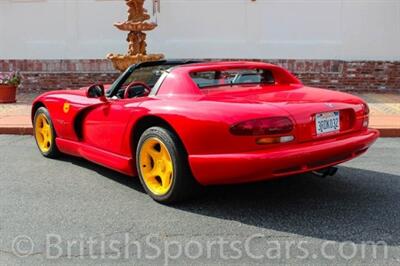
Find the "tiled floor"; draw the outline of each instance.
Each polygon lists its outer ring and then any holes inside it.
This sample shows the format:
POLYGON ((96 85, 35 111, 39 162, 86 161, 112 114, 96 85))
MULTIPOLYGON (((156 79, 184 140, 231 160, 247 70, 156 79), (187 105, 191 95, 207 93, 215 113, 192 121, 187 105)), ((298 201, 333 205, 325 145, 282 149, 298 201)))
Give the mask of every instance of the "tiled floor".
POLYGON ((380 94, 367 93, 358 95, 361 97, 367 101, 369 105, 371 110, 371 114, 382 115, 400 115, 400 94, 380 94))

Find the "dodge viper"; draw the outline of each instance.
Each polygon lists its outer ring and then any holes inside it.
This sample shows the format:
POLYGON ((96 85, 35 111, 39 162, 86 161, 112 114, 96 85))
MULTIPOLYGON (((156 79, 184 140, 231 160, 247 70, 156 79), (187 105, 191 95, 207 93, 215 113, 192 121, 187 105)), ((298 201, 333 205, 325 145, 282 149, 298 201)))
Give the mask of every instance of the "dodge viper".
POLYGON ((185 199, 201 187, 209 185, 252 182, 308 172, 323 174, 334 174, 334 166, 363 154, 378 138, 380 132, 368 128, 369 118, 369 107, 362 99, 346 93, 304 86, 295 76, 279 66, 258 62, 208 62, 172 61, 164 60, 133 65, 118 77, 112 85, 97 84, 78 90, 61 90, 44 93, 34 100, 32 108, 32 120, 36 142, 43 156, 53 158, 63 153, 81 157, 130 176, 138 176, 146 192, 157 202, 170 203, 185 199))

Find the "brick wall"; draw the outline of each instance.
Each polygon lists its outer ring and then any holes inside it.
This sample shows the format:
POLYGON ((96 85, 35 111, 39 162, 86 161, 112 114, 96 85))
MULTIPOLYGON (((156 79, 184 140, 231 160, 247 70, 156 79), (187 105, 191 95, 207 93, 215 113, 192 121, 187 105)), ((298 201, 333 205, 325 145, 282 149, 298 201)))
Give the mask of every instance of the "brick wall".
POLYGON ((73 89, 78 88, 96 83, 111 83, 118 77, 119 73, 114 70, 111 64, 108 60, 99 60, 94 60, 0 60, 0 72, 14 71, 16 70, 20 71, 23 77, 23 80, 19 90, 24 91, 36 91, 60 89, 69 88, 73 89))
MULTIPOLYGON (((393 62, 385 61, 350 61, 328 60, 261 60, 282 66, 292 72, 302 80, 304 84, 317 87, 321 87, 339 90, 358 92, 363 91, 386 92, 400 92, 400 61, 393 62)), ((19 89, 22 91, 29 91, 50 90, 64 88, 77 88, 95 83, 111 83, 118 77, 119 73, 114 70, 110 62, 107 60, 95 59, 97 60, 0 60, 0 72, 19 70, 23 76, 23 81, 19 89)))

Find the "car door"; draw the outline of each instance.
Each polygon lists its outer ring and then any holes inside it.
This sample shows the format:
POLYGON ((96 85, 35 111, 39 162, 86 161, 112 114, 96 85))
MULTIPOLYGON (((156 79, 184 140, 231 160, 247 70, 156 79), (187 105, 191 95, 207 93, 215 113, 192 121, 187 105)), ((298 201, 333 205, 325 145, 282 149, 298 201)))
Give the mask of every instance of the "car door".
POLYGON ((132 116, 139 114, 139 104, 149 97, 139 97, 141 98, 127 99, 110 99, 102 104, 95 107, 87 113, 82 122, 82 130, 83 142, 86 144, 99 149, 116 154, 130 156, 126 154, 122 154, 122 150, 123 140, 126 133, 128 123, 132 118, 132 116))

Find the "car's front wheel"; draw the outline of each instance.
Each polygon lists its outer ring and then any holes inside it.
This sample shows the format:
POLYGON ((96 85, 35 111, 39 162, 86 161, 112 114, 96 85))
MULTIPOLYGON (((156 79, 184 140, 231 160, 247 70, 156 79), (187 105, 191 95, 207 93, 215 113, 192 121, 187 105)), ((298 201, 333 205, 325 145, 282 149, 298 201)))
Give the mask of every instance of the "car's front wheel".
POLYGON ((143 132, 137 146, 136 157, 137 167, 141 183, 148 194, 155 200, 162 203, 171 203, 183 200, 193 195, 195 191, 198 191, 199 186, 192 176, 188 163, 186 154, 179 140, 175 134, 169 130, 161 127, 152 127, 143 132))
POLYGON ((39 107, 35 113, 33 126, 34 128, 34 136, 39 150, 43 156, 50 158, 54 158, 58 157, 60 153, 56 145, 55 139, 56 137, 55 131, 50 115, 48 111, 45 107, 39 107))

